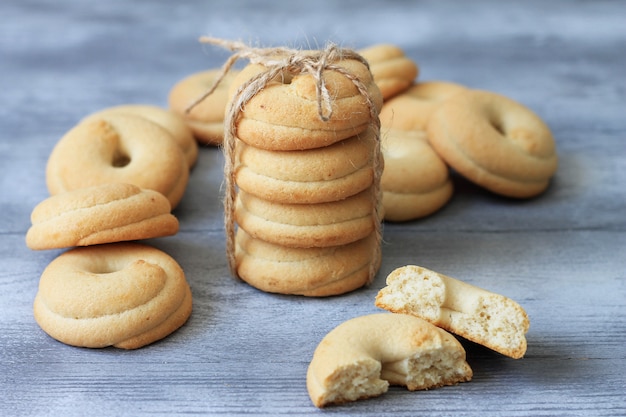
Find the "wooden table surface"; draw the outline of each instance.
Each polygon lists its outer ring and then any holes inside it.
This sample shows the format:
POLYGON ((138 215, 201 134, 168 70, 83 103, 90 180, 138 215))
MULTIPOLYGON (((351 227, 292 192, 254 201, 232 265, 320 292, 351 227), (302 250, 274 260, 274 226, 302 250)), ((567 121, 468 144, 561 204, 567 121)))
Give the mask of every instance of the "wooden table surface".
POLYGON ((2 0, 0 12, 0 258, 0 416, 286 415, 503 416, 625 416, 626 412, 626 27, 626 1, 429 2, 322 1, 263 4, 259 2, 156 1, 2 0), (203 147, 182 202, 175 212, 182 228, 177 235, 148 242, 172 255, 184 269, 193 292, 194 310, 188 324, 162 341, 135 351, 71 348, 48 337, 33 320, 32 305, 41 272, 62 250, 32 252, 23 243, 33 207, 49 196, 45 184, 45 164, 52 149, 61 136, 86 114, 116 104, 143 103, 164 106, 173 83, 194 72, 220 66, 229 55, 226 51, 198 44, 201 34, 242 41, 258 46, 320 47, 330 40, 348 48, 360 48, 383 42, 396 44, 421 66, 420 80, 447 80, 504 94, 530 107, 548 123, 556 139, 561 164, 548 190, 538 198, 520 201, 497 197, 456 176, 453 199, 433 216, 413 222, 384 225, 383 263, 373 285, 339 297, 316 299, 266 294, 230 277, 225 256, 221 201, 222 159, 220 149, 203 147), (326 332, 349 318, 379 311, 372 302, 390 270, 408 264, 421 265, 513 298, 527 310, 531 320, 526 358, 514 360, 464 341, 474 378, 468 383, 418 393, 394 386, 385 396, 318 411, 309 400, 304 377, 314 349, 326 332))

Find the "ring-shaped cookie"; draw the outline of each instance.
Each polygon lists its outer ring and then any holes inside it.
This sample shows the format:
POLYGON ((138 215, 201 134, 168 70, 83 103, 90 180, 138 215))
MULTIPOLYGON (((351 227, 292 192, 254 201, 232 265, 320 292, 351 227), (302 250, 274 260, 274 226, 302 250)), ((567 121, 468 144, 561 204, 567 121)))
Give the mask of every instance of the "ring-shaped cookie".
POLYGON ((390 44, 376 44, 358 51, 358 53, 368 61, 375 82, 381 91, 383 99, 387 100, 404 91, 411 85, 418 76, 419 72, 419 68, 414 61, 405 56, 404 52, 400 47, 390 44))
POLYGON ((398 222, 411 220, 427 216, 437 211, 449 201, 453 192, 453 186, 449 173, 449 168, 428 143, 425 131, 405 131, 394 129, 386 129, 382 134, 382 150, 385 161, 384 169, 381 179, 381 187, 383 194, 384 220, 398 222))
POLYGON ((551 131, 542 119, 527 107, 509 98, 493 92, 468 89, 444 101, 431 116, 428 125, 428 138, 435 150, 452 168, 471 181, 497 194, 517 198, 525 198, 534 196, 542 192, 548 187, 550 179, 556 171, 558 162, 555 144, 551 131))
POLYGON ((278 204, 261 199, 243 191, 239 191, 235 213, 235 219, 239 226, 245 230, 252 237, 280 245, 292 247, 326 247, 347 244, 366 237, 373 232, 374 228, 372 213, 374 209, 372 191, 368 189, 360 193, 340 201, 317 204, 278 204))
POLYGON ((128 349, 135 349, 165 337, 183 325, 191 313, 192 305, 191 293, 183 271, 175 260, 160 250, 139 243, 113 243, 109 244, 76 248, 62 254, 51 262, 42 274, 34 304, 34 315, 39 326, 53 338, 69 345, 94 348, 112 346, 128 349))
POLYGON ((106 183, 129 183, 142 188, 155 190, 166 196, 173 210, 183 197, 189 178, 189 168, 182 150, 165 130, 156 124, 138 116, 117 114, 109 114, 98 118, 94 118, 81 122, 64 135, 54 148, 49 157, 46 170, 46 181, 50 194, 54 195, 63 192, 106 183))
POLYGON ((279 180, 304 182, 311 181, 328 181, 338 179, 349 175, 371 163, 371 159, 376 145, 373 129, 368 129, 360 134, 324 147, 299 151, 271 151, 262 149, 237 141, 237 163, 260 175, 271 177, 279 180))
MULTIPOLYGON (((359 92, 353 81, 336 71, 326 69, 322 74, 331 99, 332 114, 329 120, 320 119, 317 97, 316 82, 311 74, 302 74, 293 76, 285 72, 278 75, 260 91, 246 102, 236 121, 236 136, 245 143, 262 149, 273 150, 301 150, 323 147, 363 132, 372 123, 370 110, 365 97, 359 92)), ((382 105, 382 96, 367 67, 359 61, 346 59, 335 63, 363 83, 367 88, 368 94, 378 113, 382 105)), ((250 64, 241 71, 231 84, 231 96, 243 84, 255 76, 265 71, 266 67, 259 64, 250 64)))
POLYGON ((29 248, 36 250, 82 246, 152 238, 173 235, 179 231, 179 222, 171 213, 171 206, 166 197, 154 190, 142 189, 132 184, 113 183, 78 189, 51 196, 36 206, 31 213, 31 225, 26 235, 26 243, 29 248))
POLYGON ((373 184, 374 172, 372 166, 364 166, 350 174, 336 179, 325 181, 293 181, 277 179, 259 174, 246 167, 238 167, 236 171, 236 181, 239 188, 260 198, 277 203, 290 204, 316 204, 342 200, 358 193, 368 188, 373 184))
POLYGON ((379 115, 382 126, 399 130, 426 130, 429 118, 440 103, 458 93, 468 89, 462 85, 456 83, 445 81, 425 81, 416 83, 401 93, 390 99, 384 103, 379 115))
POLYGON ((411 391, 429 389, 469 381, 474 374, 467 362, 464 348, 452 335, 422 319, 405 314, 377 313, 354 318, 341 323, 325 336, 315 350, 307 371, 307 389, 313 404, 319 407, 378 396, 386 392, 390 384, 405 386, 411 391))
POLYGON ((255 239, 239 228, 236 234, 236 260, 238 276, 250 285, 264 292, 321 297, 343 294, 361 287, 369 282, 372 264, 378 270, 381 260, 379 251, 375 251, 377 240, 373 233, 364 239, 345 245, 320 248, 292 248, 255 239))
POLYGON ((188 111, 189 107, 213 86, 221 72, 219 68, 191 74, 176 83, 171 89, 168 96, 168 105, 171 110, 182 117, 187 125, 192 131, 197 141, 207 145, 220 145, 224 138, 224 117, 228 102, 230 85, 238 74, 239 70, 232 70, 225 75, 212 94, 196 104, 188 111))
POLYGON ((125 104, 104 109, 90 115, 86 118, 97 118, 103 115, 110 114, 128 114, 142 117, 159 125, 169 132, 181 148, 186 157, 188 164, 190 168, 194 166, 197 160, 198 154, 198 144, 192 132, 180 115, 169 110, 156 106, 144 104, 125 104))

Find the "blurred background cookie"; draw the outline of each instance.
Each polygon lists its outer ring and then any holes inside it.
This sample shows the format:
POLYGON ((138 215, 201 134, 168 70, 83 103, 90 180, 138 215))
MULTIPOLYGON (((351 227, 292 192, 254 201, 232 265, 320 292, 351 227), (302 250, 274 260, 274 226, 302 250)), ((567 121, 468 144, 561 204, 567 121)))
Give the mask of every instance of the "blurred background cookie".
POLYGON ((184 194, 189 178, 189 168, 186 157, 180 147, 166 130, 152 122, 140 116, 124 114, 107 114, 80 122, 64 135, 54 147, 48 159, 46 170, 46 182, 51 195, 86 187, 107 183, 124 183, 133 184, 141 188, 151 189, 159 192, 168 198, 173 209, 177 206, 184 194))

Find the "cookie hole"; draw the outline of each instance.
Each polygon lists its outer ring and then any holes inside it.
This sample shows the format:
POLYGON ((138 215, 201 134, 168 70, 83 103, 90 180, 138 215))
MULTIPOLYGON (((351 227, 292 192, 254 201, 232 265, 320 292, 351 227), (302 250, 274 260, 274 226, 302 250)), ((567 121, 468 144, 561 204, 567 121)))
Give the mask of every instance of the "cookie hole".
POLYGON ((123 152, 118 150, 113 156, 112 165, 114 167, 120 168, 126 166, 130 163, 131 159, 127 154, 123 152))
POLYGON ((283 72, 281 74, 281 80, 282 84, 287 84, 285 85, 291 84, 291 83, 293 80, 293 75, 289 73, 283 72))
POLYGON ((504 128, 501 123, 500 123, 497 121, 492 121, 491 125, 500 135, 505 136, 505 132, 504 128))

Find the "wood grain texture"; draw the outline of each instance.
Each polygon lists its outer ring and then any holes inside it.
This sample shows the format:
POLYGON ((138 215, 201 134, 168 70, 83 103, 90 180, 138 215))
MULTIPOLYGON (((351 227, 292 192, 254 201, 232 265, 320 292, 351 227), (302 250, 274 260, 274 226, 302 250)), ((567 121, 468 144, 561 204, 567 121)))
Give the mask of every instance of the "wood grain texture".
POLYGON ((626 142, 626 26, 626 3, 617 1, 552 1, 500 2, 490 1, 386 2, 321 0, 309 7, 300 2, 265 4, 237 0, 219 3, 191 0, 164 2, 3 0, 0 4, 0 89, 4 103, 0 113, 0 416, 14 416, 331 415, 372 416, 626 416, 626 142), (61 251, 31 252, 23 242, 33 207, 46 197, 45 166, 50 151, 63 134, 88 113, 116 104, 143 103, 165 106, 170 87, 187 74, 221 65, 228 53, 198 44, 199 35, 238 39, 265 46, 317 47, 331 41, 356 49, 380 42, 396 43, 421 66, 420 80, 447 80, 504 94, 529 106, 547 122, 555 136, 561 166, 546 194, 523 202, 496 197, 456 176, 454 199, 432 217, 404 224, 384 224, 383 265, 373 285, 340 297, 313 299, 264 294, 229 276, 224 251, 221 196, 223 158, 218 148, 203 148, 183 200, 175 212, 182 229, 177 235, 148 242, 172 255, 184 269, 194 294, 194 310, 188 324, 166 339, 136 351, 80 349, 66 346, 47 337, 32 319, 32 304, 41 272, 61 251), (412 262, 516 299, 527 311, 531 321, 526 358, 515 361, 463 340, 475 378, 469 383, 419 393, 394 386, 385 396, 319 411, 310 403, 305 386, 305 372, 318 341, 336 325, 354 316, 376 312, 373 299, 390 271, 412 262))

